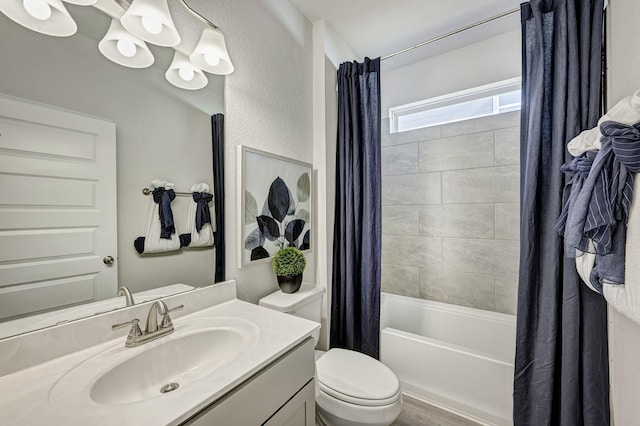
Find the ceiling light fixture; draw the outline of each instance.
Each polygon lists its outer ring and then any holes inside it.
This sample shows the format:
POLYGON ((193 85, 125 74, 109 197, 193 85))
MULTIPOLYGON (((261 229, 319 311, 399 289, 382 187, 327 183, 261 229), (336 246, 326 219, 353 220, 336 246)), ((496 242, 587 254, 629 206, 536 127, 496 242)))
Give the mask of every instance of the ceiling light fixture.
POLYGON ((232 73, 234 68, 230 60, 224 39, 222 33, 217 29, 209 27, 204 29, 202 33, 199 41, 190 57, 191 62, 205 71, 211 73, 224 75, 232 73))
MULTIPOLYGON (((108 59, 120 65, 133 68, 146 68, 154 63, 154 57, 145 42, 166 47, 172 47, 175 51, 174 60, 165 74, 168 81, 175 86, 189 90, 197 90, 207 85, 208 80, 203 71, 214 74, 227 75, 234 71, 223 35, 219 28, 190 7, 184 0, 177 0, 187 11, 206 25, 196 46, 190 55, 177 49, 181 39, 170 13, 167 0, 115 0, 125 13, 115 11, 111 8, 106 9, 96 4, 97 0, 63 0, 68 3, 85 6, 93 5, 113 18, 107 32, 98 45, 99 51, 108 59)), ((61 0, 0 0, 0 11, 14 21, 32 30, 49 35, 62 37, 74 35, 78 27, 61 0)))
POLYGON ((165 75, 166 78, 169 82, 178 87, 189 90, 195 90, 200 89, 206 86, 208 82, 208 79, 201 69, 196 66, 190 61, 186 55, 178 51, 175 52, 174 58, 170 66, 165 75))
POLYGON ((119 20, 113 18, 110 26, 107 32, 98 45, 100 52, 107 58, 120 65, 133 68, 144 68, 148 67, 154 63, 154 58, 146 43, 128 32, 124 29, 119 20))
POLYGON ((122 26, 132 34, 150 43, 161 46, 170 47, 176 46, 180 43, 181 38, 174 24, 169 11, 167 0, 133 0, 131 4, 124 14, 121 19, 122 26))
POLYGON ((66 2, 72 4, 83 6, 89 6, 93 5, 97 3, 97 0, 63 0, 66 2))
POLYGON ((8 18, 25 27, 38 32, 48 35, 60 37, 72 36, 77 31, 77 25, 65 7, 61 0, 0 0, 0 9, 8 18))

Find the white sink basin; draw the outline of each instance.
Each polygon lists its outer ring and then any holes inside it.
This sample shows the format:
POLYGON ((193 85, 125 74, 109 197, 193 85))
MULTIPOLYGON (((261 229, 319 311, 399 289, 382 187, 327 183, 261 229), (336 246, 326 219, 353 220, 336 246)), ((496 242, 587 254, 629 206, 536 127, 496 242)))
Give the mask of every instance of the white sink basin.
POLYGON ((244 351, 251 349, 257 341, 258 330, 255 324, 243 319, 231 317, 210 317, 177 324, 174 333, 134 348, 124 348, 124 340, 116 347, 112 346, 81 363, 66 374, 57 382, 50 392, 49 399, 52 406, 69 408, 85 403, 109 406, 130 404, 168 396, 176 393, 193 383, 231 363, 244 351))

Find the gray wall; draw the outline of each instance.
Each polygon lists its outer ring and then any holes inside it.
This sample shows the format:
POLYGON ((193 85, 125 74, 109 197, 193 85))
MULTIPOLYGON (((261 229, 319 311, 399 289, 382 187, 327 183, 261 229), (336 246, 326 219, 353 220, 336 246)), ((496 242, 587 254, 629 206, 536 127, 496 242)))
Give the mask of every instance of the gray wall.
MULTIPOLYGON (((381 89, 382 96, 381 100, 383 117, 388 117, 389 108, 439 96, 520 76, 521 72, 521 32, 520 29, 466 45, 406 66, 395 68, 393 59, 382 62, 381 89)), ((520 16, 513 15, 507 20, 516 20, 520 16)))
POLYGON ((383 120, 382 153, 382 233, 382 290, 387 292, 515 315, 519 250, 519 111, 389 135, 389 120, 383 120))

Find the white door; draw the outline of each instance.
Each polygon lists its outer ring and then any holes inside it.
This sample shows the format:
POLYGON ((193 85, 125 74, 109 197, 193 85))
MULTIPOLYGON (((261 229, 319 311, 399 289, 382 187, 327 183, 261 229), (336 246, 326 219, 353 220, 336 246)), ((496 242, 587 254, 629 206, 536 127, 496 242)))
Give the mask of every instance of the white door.
POLYGON ((115 296, 117 281, 116 164, 115 127, 114 123, 79 114, 0 95, 0 319, 13 317, 69 305, 93 301, 115 296), (115 260, 110 266, 108 255, 115 260))

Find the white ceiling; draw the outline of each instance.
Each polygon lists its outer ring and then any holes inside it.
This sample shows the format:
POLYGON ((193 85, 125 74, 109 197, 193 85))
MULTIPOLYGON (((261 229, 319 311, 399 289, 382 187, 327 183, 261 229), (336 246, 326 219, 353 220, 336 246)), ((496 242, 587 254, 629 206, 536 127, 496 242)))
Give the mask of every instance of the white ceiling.
MULTIPOLYGON (((372 58, 389 54, 402 49, 518 7, 522 0, 289 0, 312 22, 318 19, 323 19, 328 22, 360 58, 368 56, 372 58)), ((387 69, 400 67, 471 43, 517 29, 520 23, 519 12, 509 16, 399 56, 386 62, 387 69)))

